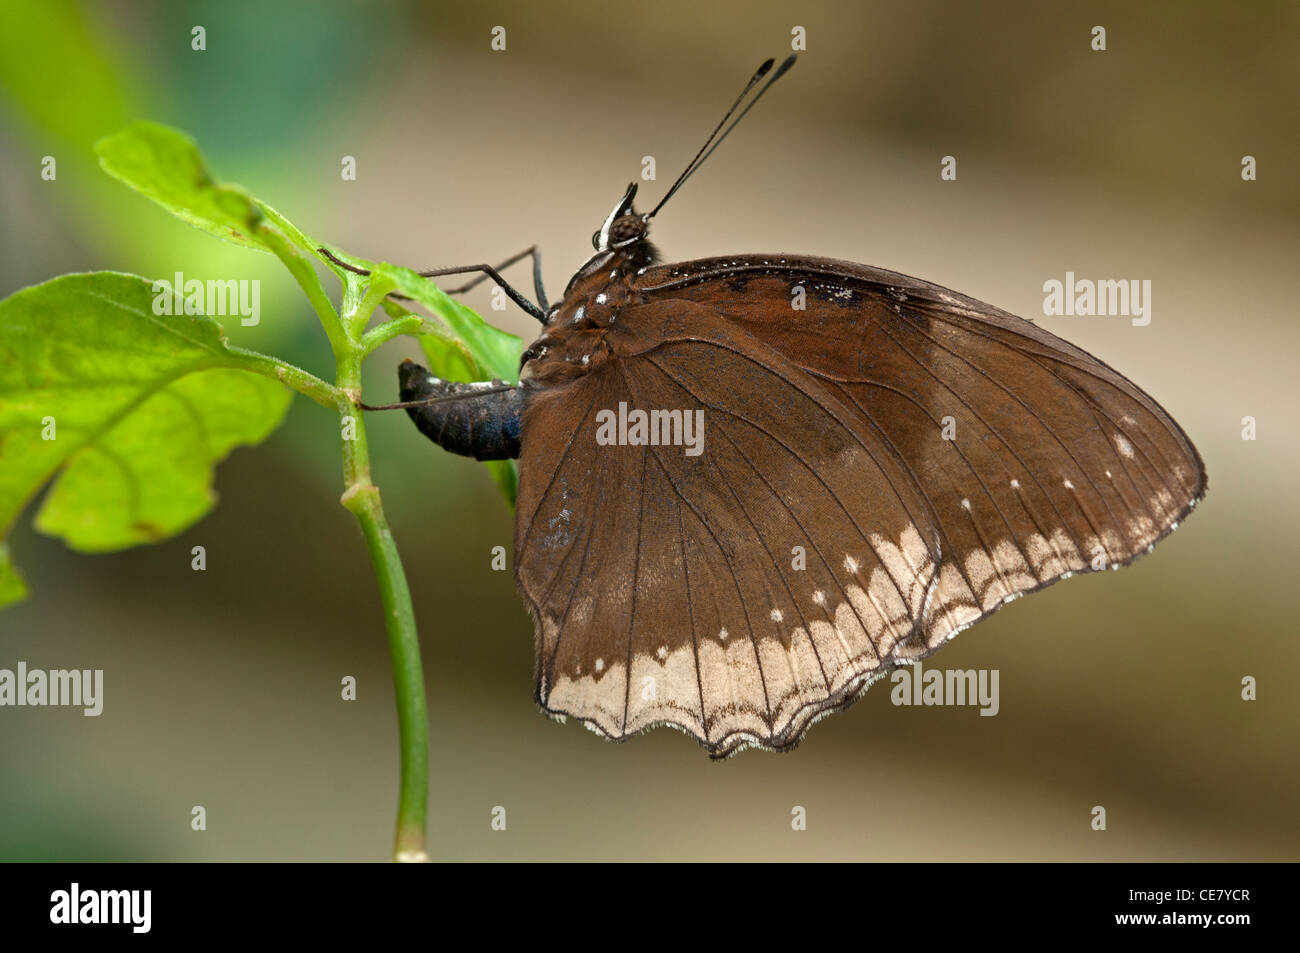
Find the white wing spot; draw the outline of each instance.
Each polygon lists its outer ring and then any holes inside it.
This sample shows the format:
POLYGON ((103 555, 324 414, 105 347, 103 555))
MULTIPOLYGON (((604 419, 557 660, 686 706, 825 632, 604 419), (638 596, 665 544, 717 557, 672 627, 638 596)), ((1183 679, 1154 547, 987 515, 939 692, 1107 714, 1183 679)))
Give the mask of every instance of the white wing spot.
POLYGON ((826 597, 823 591, 817 589, 812 596, 814 603, 824 606, 827 602, 826 597))
POLYGON ((771 610, 770 616, 773 622, 781 622, 783 619, 783 612, 779 609, 775 608, 771 610))
POLYGON ((1121 434, 1116 434, 1115 439, 1116 446, 1120 454, 1131 459, 1134 455, 1132 444, 1121 434))
POLYGON ((961 501, 961 506, 968 511, 972 510, 971 509, 971 504, 968 498, 963 498, 961 501))
POLYGON ((657 657, 661 660, 666 659, 668 652, 666 646, 662 646, 658 648, 656 653, 657 657))
POLYGON ((1010 480, 1010 485, 1012 489, 1020 489, 1020 484, 1018 480, 1014 478, 1010 480))
POLYGON ((1073 484, 1068 478, 1063 481, 1064 487, 1068 489, 1075 489, 1073 484))
POLYGON ((845 554, 844 564, 845 568, 849 573, 853 574, 858 571, 859 565, 857 561, 851 555, 845 554))
POLYGON ((603 293, 599 293, 595 299, 598 304, 605 304, 607 299, 606 295, 603 293))
POLYGON ((604 662, 602 658, 597 658, 594 665, 595 671, 598 673, 604 670, 604 662))
POLYGON ((725 642, 728 637, 727 629, 724 626, 719 632, 718 637, 720 640, 725 642))

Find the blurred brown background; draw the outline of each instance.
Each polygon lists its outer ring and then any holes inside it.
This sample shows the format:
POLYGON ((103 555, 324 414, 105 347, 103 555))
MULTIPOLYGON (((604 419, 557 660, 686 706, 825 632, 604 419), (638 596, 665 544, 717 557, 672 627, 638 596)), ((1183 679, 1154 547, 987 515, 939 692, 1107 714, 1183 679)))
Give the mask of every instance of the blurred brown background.
MULTIPOLYGON (((806 27, 808 52, 656 221, 654 238, 671 260, 744 251, 806 252, 866 262, 931 279, 1039 321, 1136 379, 1180 420, 1208 462, 1209 500, 1156 553, 1123 572, 1076 579, 1016 604, 956 640, 931 665, 1001 670, 1001 713, 891 706, 888 682, 814 729, 797 752, 710 763, 690 739, 664 729, 617 747, 539 715, 531 699, 532 632, 508 574, 488 571, 490 547, 510 544, 511 518, 483 468, 432 447, 398 414, 371 419, 374 466, 416 596, 433 723, 430 851, 442 859, 1300 859, 1296 607, 1296 263, 1300 256, 1295 90, 1300 89, 1300 7, 1289 1, 1184 3, 538 4, 503 0, 490 4, 0 2, 0 295, 68 270, 262 278, 262 325, 227 328, 234 340, 328 373, 328 350, 307 305, 274 261, 191 230, 96 170, 91 143, 137 117, 169 122, 194 134, 218 175, 244 184, 316 237, 361 255, 422 267, 498 259, 538 241, 552 297, 589 252, 589 236, 650 154, 659 165, 643 196, 661 195, 758 62, 789 51, 792 26, 806 27), (1153 323, 1138 329, 1125 318, 1042 317, 1043 281, 1079 277, 1151 279, 1153 323), (957 156, 958 181, 939 181, 941 156, 957 156), (44 154, 59 157, 58 182, 39 179, 44 154), (1240 701, 1242 676, 1259 678, 1259 701, 1240 701), (341 156, 357 157, 358 181, 340 181, 341 156), (1090 831, 1090 809, 1105 805, 1110 829, 1090 831), (207 52, 190 51, 192 25, 206 26, 207 52), (493 806, 508 808, 508 831, 489 830, 493 806), (790 831, 792 806, 808 809, 807 832, 790 831), (1257 156, 1259 181, 1240 180, 1245 154, 1257 156), (1259 440, 1242 442, 1242 416, 1257 417, 1259 440), (1092 26, 1106 26, 1108 51, 1090 50, 1092 26), (495 25, 507 27, 507 52, 489 49, 495 25)), ((33 590, 29 602, 0 614, 0 666, 105 668, 105 711, 0 708, 0 859, 385 859, 396 800, 396 733, 386 641, 361 536, 341 506, 336 421, 302 398, 266 446, 238 451, 218 469, 216 512, 171 543, 107 556, 77 556, 21 524, 12 546, 33 590), (359 701, 339 701, 339 679, 358 677, 359 701), (208 572, 189 570, 191 546, 208 548, 208 572), (189 830, 192 805, 208 808, 208 831, 189 830)), ((390 399, 402 341, 369 364, 368 399, 390 399)), ((501 326, 531 337, 527 316, 491 310, 486 290, 468 301, 501 326)))

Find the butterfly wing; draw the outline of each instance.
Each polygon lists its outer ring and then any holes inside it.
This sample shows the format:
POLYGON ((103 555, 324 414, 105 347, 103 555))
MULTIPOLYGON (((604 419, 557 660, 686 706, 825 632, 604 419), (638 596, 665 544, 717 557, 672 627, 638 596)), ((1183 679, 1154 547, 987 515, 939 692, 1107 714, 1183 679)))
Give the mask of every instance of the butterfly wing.
POLYGON ((538 701, 552 714, 573 716, 613 739, 665 722, 686 729, 718 756, 747 744, 789 748, 818 715, 846 705, 894 664, 923 657, 1010 599, 1076 572, 1120 566, 1155 545, 1205 494, 1204 466, 1180 428, 1150 397, 1105 364, 1028 322, 938 286, 877 269, 817 259, 760 260, 751 256, 648 269, 638 282, 646 303, 622 313, 615 358, 600 370, 538 395, 524 416, 516 539, 518 582, 538 625, 538 701), (705 451, 695 458, 672 446, 596 446, 597 414, 620 405, 705 412, 705 451), (802 289, 804 309, 791 307, 802 289))
POLYGON ((952 610, 938 615, 927 637, 928 651, 1007 601, 1075 572, 1117 568, 1149 550, 1178 524, 1205 494, 1206 476, 1201 458, 1181 428, 1152 398, 1109 366, 1032 323, 951 290, 883 269, 826 259, 751 256, 651 269, 640 282, 649 297, 689 301, 726 317, 735 327, 776 349, 861 415, 906 468, 934 516, 943 555, 935 599, 952 610))
POLYGON ((662 722, 680 726, 720 756, 747 744, 789 748, 817 715, 850 702, 897 658, 919 654, 931 605, 940 553, 932 518, 910 475, 854 409, 773 350, 703 307, 683 302, 660 302, 621 313, 618 355, 599 370, 534 398, 524 416, 516 537, 517 581, 538 625, 538 702, 553 714, 573 716, 616 740, 662 722), (680 445, 597 445, 598 413, 620 406, 703 412, 703 451, 694 456, 680 445))

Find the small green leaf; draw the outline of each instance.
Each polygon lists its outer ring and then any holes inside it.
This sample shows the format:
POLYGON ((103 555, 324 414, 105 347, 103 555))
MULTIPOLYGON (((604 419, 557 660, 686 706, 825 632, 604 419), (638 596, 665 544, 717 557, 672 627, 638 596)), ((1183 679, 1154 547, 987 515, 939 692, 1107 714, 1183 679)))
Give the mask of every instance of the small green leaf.
POLYGON ((513 508, 516 501, 518 482, 518 475, 517 462, 511 458, 506 460, 497 460, 483 461, 484 465, 488 468, 501 490, 508 504, 513 508))
POLYGON ((448 381, 480 381, 490 376, 490 372, 484 369, 464 343, 443 326, 425 320, 417 339, 426 359, 427 367, 437 376, 448 381))
POLYGON ((236 446, 261 442, 282 420, 292 395, 280 382, 250 371, 267 366, 265 358, 229 350, 219 324, 201 315, 155 315, 152 282, 136 276, 107 272, 63 276, 0 300, 0 535, 6 535, 25 503, 47 482, 59 474, 36 519, 38 530, 63 537, 74 550, 107 551, 168 538, 193 524, 214 506, 213 467, 236 446))
POLYGON ((142 121, 97 141, 95 150, 105 171, 151 199, 188 223, 233 243, 265 251, 270 249, 256 236, 256 226, 265 217, 274 221, 291 240, 310 250, 313 246, 301 233, 273 210, 259 202, 238 186, 215 181, 205 166, 204 160, 193 140, 178 130, 157 123, 142 121))

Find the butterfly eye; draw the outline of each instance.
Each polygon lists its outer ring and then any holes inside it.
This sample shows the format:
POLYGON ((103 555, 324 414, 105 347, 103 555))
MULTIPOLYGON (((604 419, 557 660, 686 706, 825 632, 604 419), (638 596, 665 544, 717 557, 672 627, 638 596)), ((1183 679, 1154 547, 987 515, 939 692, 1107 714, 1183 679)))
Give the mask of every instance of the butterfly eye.
POLYGON ((599 244, 600 236, 600 232, 596 230, 592 235, 591 241, 594 249, 599 250, 600 246, 599 244))

